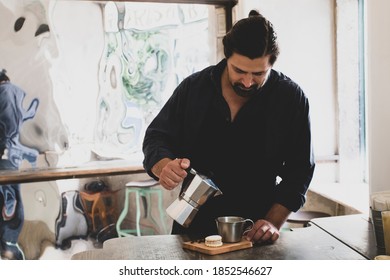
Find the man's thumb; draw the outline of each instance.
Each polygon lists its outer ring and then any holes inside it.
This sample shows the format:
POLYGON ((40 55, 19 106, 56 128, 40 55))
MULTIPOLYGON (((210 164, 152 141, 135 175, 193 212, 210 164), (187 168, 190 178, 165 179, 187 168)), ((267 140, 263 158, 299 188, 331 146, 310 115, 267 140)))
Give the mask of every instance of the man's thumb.
POLYGON ((183 158, 180 163, 181 167, 184 169, 186 169, 190 167, 190 160, 186 158, 183 158))

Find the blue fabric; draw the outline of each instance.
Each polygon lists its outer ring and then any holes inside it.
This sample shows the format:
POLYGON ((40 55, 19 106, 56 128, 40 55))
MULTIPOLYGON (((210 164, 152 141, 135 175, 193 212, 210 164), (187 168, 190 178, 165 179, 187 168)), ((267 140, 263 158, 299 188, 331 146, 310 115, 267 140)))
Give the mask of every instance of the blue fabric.
MULTIPOLYGON (((10 184, 8 185, 0 185, 0 208, 2 212, 0 216, 0 236, 2 241, 6 242, 17 243, 19 235, 23 225, 24 217, 24 213, 23 204, 21 200, 20 188, 20 184, 10 184), (8 210, 11 215, 11 219, 7 220, 4 216, 3 212, 8 210)), ((15 170, 16 168, 7 160, 0 160, 0 170, 15 170)))
MULTIPOLYGON (((23 101, 26 95, 23 90, 9 82, 4 82, 0 84, 0 170, 17 170, 24 159, 28 160, 34 167, 39 152, 34 149, 22 145, 19 141, 19 133, 23 122, 34 117, 39 103, 37 99, 33 99, 27 111, 23 107, 23 101), (7 151, 7 156, 4 158, 5 151, 7 151)), ((0 185, 0 207, 1 211, 0 220, 0 248, 2 256, 8 258, 23 259, 24 255, 17 243, 19 235, 23 226, 24 218, 24 211, 20 193, 20 184, 10 184, 8 185, 0 185)))

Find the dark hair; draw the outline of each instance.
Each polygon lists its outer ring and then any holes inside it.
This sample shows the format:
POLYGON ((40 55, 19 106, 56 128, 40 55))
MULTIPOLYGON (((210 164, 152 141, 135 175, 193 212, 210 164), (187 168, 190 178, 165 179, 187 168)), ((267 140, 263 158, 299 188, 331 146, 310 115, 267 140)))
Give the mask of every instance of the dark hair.
POLYGON ((273 65, 279 54, 279 47, 277 41, 277 37, 272 24, 257 11, 255 10, 251 10, 248 17, 238 21, 227 34, 223 37, 224 52, 226 59, 233 55, 234 52, 252 59, 270 55, 270 64, 273 65))
POLYGON ((7 73, 6 69, 1 69, 0 72, 0 82, 6 81, 10 81, 9 77, 6 75, 6 71, 7 73))

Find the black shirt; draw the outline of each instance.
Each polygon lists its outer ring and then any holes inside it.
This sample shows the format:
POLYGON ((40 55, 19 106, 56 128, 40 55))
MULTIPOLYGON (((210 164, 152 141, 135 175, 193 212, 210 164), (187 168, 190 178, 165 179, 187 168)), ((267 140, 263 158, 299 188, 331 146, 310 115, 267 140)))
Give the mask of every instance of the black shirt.
POLYGON ((281 73, 271 70, 270 76, 260 92, 254 96, 240 109, 234 121, 230 121, 230 110, 222 95, 220 82, 222 73, 227 64, 225 59, 217 65, 209 67, 185 79, 178 87, 160 112, 147 129, 144 141, 145 168, 152 177, 151 167, 164 157, 175 158, 185 157, 191 159, 191 168, 210 177, 224 194, 207 201, 201 208, 188 229, 184 229, 179 224, 174 224, 173 233, 183 233, 192 235, 203 236, 216 233, 215 217, 233 215, 256 220, 262 218, 274 203, 280 203, 292 211, 296 211, 305 203, 305 195, 314 171, 314 163, 312 151, 308 100, 298 85, 281 73), (278 184, 277 177, 281 180, 278 184))

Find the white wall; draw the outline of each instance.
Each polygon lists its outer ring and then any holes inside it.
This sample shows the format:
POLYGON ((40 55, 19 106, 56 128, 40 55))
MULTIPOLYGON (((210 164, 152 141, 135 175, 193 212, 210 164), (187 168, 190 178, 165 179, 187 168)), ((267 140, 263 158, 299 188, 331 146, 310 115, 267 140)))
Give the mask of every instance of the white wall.
POLYGON ((302 87, 309 99, 311 107, 311 116, 315 150, 317 157, 333 155, 337 152, 336 117, 335 105, 336 101, 336 77, 335 70, 336 64, 335 43, 334 2, 327 0, 318 0, 314 1, 308 0, 247 0, 239 2, 236 15, 237 19, 246 18, 250 9, 256 9, 271 21, 277 34, 280 47, 280 55, 273 68, 282 72, 293 79, 302 87))
POLYGON ((388 14, 390 10, 390 1, 386 0, 377 0, 375 1, 365 1, 366 9, 367 51, 367 65, 366 69, 367 73, 366 86, 367 99, 368 133, 369 178, 370 192, 390 190, 390 92, 390 85, 389 81, 390 71, 390 34, 388 30, 390 26, 390 18, 388 14))
POLYGON ((359 65, 358 0, 293 0, 241 0, 236 9, 236 19, 246 17, 250 9, 257 9, 272 22, 277 33, 280 45, 281 53, 273 68, 289 76, 302 87, 309 99, 311 107, 311 115, 314 149, 317 163, 315 173, 310 188, 330 198, 340 201, 364 212, 368 212, 368 187, 365 183, 366 165, 366 160, 360 151, 359 94, 359 65))

